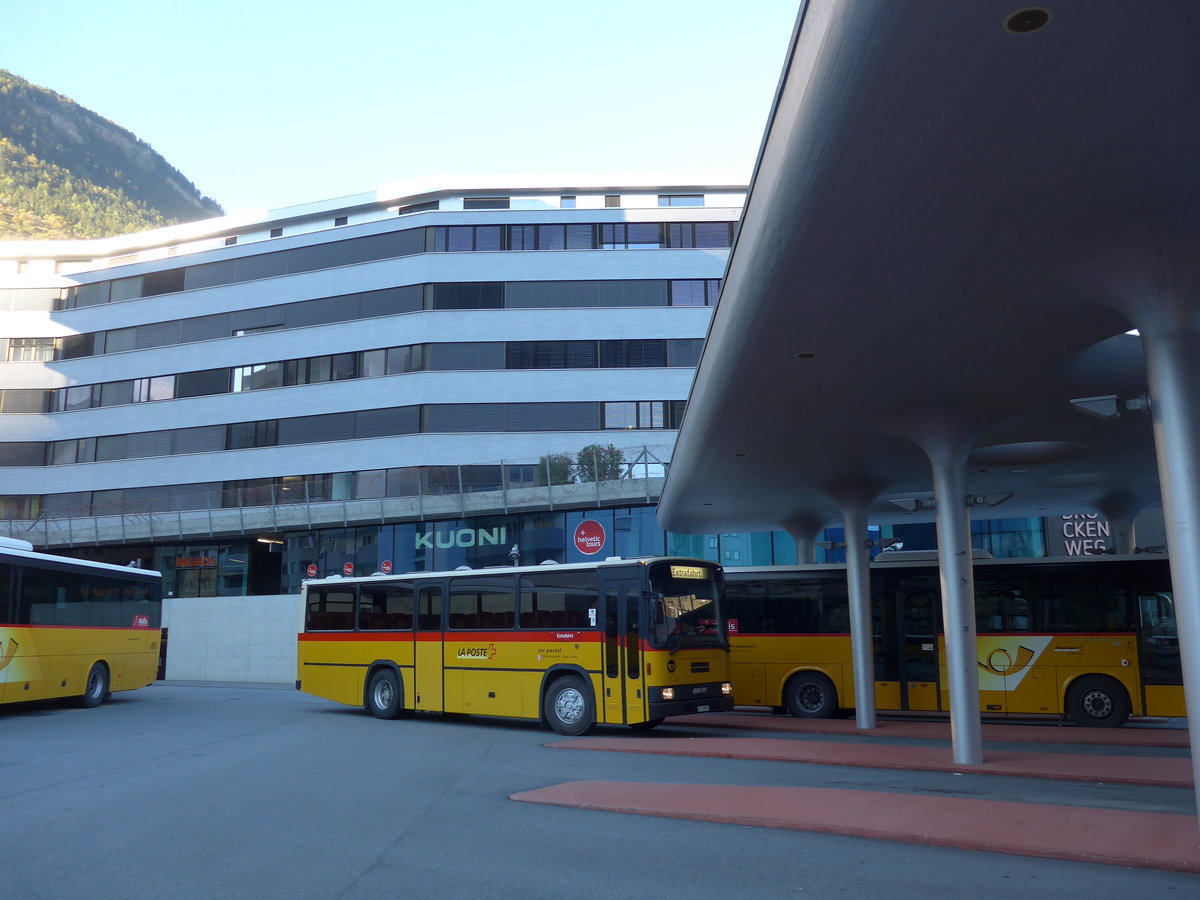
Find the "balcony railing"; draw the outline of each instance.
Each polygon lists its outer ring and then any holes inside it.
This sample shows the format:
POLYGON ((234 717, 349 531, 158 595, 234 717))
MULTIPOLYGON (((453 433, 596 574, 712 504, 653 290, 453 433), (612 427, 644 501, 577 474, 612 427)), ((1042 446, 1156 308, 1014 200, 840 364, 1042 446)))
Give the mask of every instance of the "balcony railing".
POLYGON ((550 453, 537 459, 502 460, 491 463, 390 470, 405 476, 388 480, 388 489, 400 488, 389 496, 354 496, 360 482, 353 477, 330 476, 193 494, 178 508, 167 508, 169 504, 128 499, 99 508, 59 509, 32 517, 0 519, 8 536, 28 540, 39 548, 153 542, 223 536, 260 535, 317 528, 462 518, 537 510, 574 509, 653 503, 658 501, 669 465, 671 446, 641 446, 619 452, 597 447, 576 453, 550 453), (493 468, 497 477, 487 477, 493 468))

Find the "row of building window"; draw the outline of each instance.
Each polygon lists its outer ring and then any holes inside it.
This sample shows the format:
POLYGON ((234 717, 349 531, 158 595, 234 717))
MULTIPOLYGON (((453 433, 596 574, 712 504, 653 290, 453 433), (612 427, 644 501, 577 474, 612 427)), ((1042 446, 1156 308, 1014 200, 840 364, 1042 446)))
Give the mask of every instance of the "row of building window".
POLYGON ((695 368, 702 350, 703 339, 643 339, 600 341, 449 342, 410 345, 175 374, 68 387, 53 390, 15 389, 0 391, 0 414, 59 412, 380 376, 427 371, 446 371, 605 368, 695 368))
POLYGON ((0 360, 18 362, 72 359, 249 334, 397 315, 426 310, 477 309, 680 307, 714 306, 720 289, 720 279, 679 279, 675 280, 600 280, 572 281, 426 283, 269 306, 57 338, 0 338, 0 360))
POLYGON ((513 490, 560 482, 566 475, 548 458, 542 463, 407 467, 229 481, 125 488, 56 494, 0 496, 0 518, 73 517, 256 507, 347 500, 363 500, 513 490))
MULTIPOLYGON (((704 196, 701 192, 687 194, 658 194, 657 199, 658 207, 704 207, 704 196)), ((464 198, 462 207, 466 210, 491 209, 509 209, 511 200, 505 196, 464 198)), ((621 206, 621 198, 619 194, 604 195, 604 204, 606 208, 617 208, 621 206)), ((577 195, 561 195, 560 200, 560 208, 577 208, 577 195)), ((438 200, 422 205, 425 209, 439 209, 438 200)), ((413 211, 412 207, 406 207, 403 212, 413 211)))
POLYGON ((432 226, 390 232, 190 266, 184 266, 128 277, 79 285, 63 290, 54 305, 55 309, 69 309, 288 275, 432 252, 451 252, 549 250, 723 248, 731 246, 734 228, 733 222, 607 223, 432 226))
POLYGON ((530 403, 425 404, 296 417, 41 442, 0 443, 0 466, 40 466, 155 457, 425 433, 486 433, 583 432, 603 430, 677 429, 682 418, 685 400, 671 401, 633 401, 530 403))
MULTIPOLYGON (((511 208, 511 198, 507 196, 492 196, 488 197, 467 197, 462 199, 462 208, 467 211, 482 210, 507 210, 511 208)), ((703 207, 705 203, 703 193, 687 194, 661 194, 657 196, 657 205, 662 208, 679 207, 703 207)), ((440 201, 432 200, 396 208, 397 214, 402 216, 424 211, 436 211, 440 209, 440 201)), ((560 195, 559 206, 563 209, 576 209, 578 195, 560 195)), ((603 195, 604 208, 618 208, 622 205, 620 195, 603 195)), ((333 218, 334 227, 349 225, 349 216, 343 215, 333 218)), ((271 238, 283 237, 284 231, 283 226, 271 227, 269 234, 271 238)), ((238 235, 224 237, 224 246, 235 246, 238 242, 238 235)), ((116 265, 122 257, 111 262, 116 265)), ((137 261, 133 256, 128 262, 137 261)))

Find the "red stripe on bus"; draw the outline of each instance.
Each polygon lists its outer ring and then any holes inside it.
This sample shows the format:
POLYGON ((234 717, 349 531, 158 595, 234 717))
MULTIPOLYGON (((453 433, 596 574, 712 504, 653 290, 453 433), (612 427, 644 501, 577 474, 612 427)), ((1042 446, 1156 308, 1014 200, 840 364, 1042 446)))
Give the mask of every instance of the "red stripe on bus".
POLYGON ((161 627, 137 626, 98 626, 76 625, 54 625, 48 624, 28 625, 8 624, 0 622, 0 628, 9 629, 42 630, 104 630, 146 632, 159 631, 161 627))
POLYGON ((598 631, 553 631, 491 632, 485 631, 423 632, 401 631, 353 632, 304 632, 298 634, 298 639, 304 641, 382 641, 405 642, 413 640, 429 642, 455 641, 466 642, 550 642, 573 643, 600 642, 602 636, 598 631))

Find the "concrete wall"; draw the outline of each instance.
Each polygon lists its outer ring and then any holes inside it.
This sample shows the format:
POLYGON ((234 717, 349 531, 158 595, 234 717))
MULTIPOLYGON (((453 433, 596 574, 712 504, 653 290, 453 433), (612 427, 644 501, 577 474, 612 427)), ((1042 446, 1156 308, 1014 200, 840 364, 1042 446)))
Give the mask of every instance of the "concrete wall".
POLYGON ((174 680, 270 683, 294 683, 296 676, 296 635, 304 626, 299 594, 243 597, 168 598, 163 601, 163 624, 168 630, 166 678, 174 680))

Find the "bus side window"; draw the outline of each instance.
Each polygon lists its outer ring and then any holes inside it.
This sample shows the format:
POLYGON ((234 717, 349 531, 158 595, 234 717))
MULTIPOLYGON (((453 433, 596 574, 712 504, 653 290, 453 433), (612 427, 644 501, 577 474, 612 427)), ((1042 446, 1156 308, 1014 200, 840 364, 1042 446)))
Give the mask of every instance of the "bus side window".
POLYGON ((425 631, 440 631, 442 627, 442 595, 440 586, 422 586, 419 593, 417 624, 418 630, 425 631))
POLYGON ((354 589, 321 587, 308 591, 308 607, 306 613, 306 626, 309 631, 339 630, 352 630, 354 626, 354 589))
POLYGON ((977 583, 976 587, 975 606, 976 627, 978 634, 1000 632, 1001 623, 996 596, 991 591, 981 590, 977 583))
POLYGON ((597 626, 597 610, 599 603, 598 575, 594 572, 540 572, 521 576, 518 621, 522 628, 592 628, 597 626))
POLYGON ((12 593, 13 568, 8 564, 0 563, 0 622, 8 623, 14 619, 13 612, 10 608, 10 600, 12 593))
POLYGON ((1177 637, 1177 625, 1174 613, 1173 597, 1163 593, 1141 594, 1139 600, 1142 627, 1147 636, 1173 638, 1177 637))

